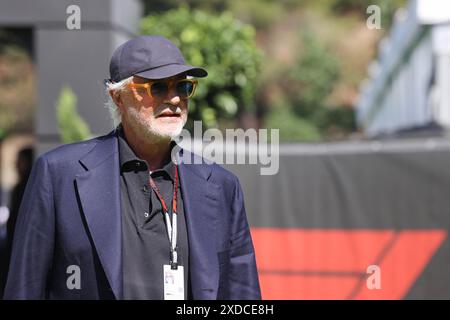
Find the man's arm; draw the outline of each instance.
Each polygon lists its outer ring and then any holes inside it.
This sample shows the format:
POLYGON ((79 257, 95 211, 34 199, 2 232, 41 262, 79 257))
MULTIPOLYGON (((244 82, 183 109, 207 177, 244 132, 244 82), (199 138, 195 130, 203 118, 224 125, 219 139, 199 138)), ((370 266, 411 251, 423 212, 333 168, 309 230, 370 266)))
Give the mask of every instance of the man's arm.
POLYGON ((234 200, 232 208, 233 212, 232 224, 231 226, 232 232, 231 239, 230 260, 229 289, 230 299, 249 299, 247 300, 261 299, 260 289, 256 265, 255 254, 252 240, 245 210, 243 193, 239 181, 235 177, 235 185, 234 200))
POLYGON ((55 222, 54 215, 54 206, 52 182, 48 164, 45 158, 41 157, 36 161, 27 184, 20 208, 15 229, 12 254, 4 297, 6 299, 46 299, 46 283, 51 267, 53 255, 55 222))

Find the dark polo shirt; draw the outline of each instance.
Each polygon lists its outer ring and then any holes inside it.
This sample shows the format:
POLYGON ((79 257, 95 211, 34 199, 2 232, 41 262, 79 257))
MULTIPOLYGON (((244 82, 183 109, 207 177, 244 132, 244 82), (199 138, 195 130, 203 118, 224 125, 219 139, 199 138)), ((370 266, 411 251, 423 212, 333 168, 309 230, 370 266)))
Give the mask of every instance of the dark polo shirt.
MULTIPOLYGON (((121 179, 120 183, 122 219, 123 279, 124 299, 164 299, 163 276, 163 264, 169 264, 170 258, 170 244, 164 220, 164 215, 161 204, 156 195, 149 184, 149 170, 146 161, 138 158, 128 144, 120 126, 118 132, 121 179)), ((188 242, 184 209, 181 193, 181 186, 179 186, 177 199, 178 219, 178 258, 180 263, 184 268, 185 298, 191 298, 188 275, 188 242)), ((161 169, 153 171, 151 175, 162 194, 171 213, 172 208, 173 186, 175 167, 174 163, 170 161, 161 169)))

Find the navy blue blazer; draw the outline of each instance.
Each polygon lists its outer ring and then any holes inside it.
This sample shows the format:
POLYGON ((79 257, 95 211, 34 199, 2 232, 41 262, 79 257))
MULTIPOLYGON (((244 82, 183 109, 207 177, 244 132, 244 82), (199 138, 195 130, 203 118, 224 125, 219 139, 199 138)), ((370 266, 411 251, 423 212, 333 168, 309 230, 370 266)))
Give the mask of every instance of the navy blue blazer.
MULTIPOLYGON (((118 143, 116 132, 112 131, 108 135, 77 143, 61 146, 39 157, 34 166, 25 191, 16 226, 12 255, 4 298, 11 299, 123 299, 121 222, 118 143), (81 289, 69 289, 67 282, 73 271, 68 266, 79 266, 81 289)), ((237 177, 216 164, 188 164, 182 163, 178 166, 187 223, 190 257, 190 276, 193 299, 261 299, 253 245, 245 212, 243 194, 237 177)))

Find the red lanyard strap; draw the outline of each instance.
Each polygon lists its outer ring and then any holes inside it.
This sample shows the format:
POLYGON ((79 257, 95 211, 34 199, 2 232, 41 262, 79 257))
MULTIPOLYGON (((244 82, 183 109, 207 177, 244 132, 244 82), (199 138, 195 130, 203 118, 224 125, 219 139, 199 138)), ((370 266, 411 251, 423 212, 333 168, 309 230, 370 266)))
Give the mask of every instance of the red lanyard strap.
MULTIPOLYGON (((177 196, 179 179, 178 176, 178 168, 179 167, 175 166, 175 176, 173 192, 172 207, 172 212, 176 214, 177 210, 177 196)), ((167 205, 159 189, 154 181, 150 175, 149 180, 150 185, 156 194, 162 205, 164 212, 169 212, 167 205)))
POLYGON ((160 201, 164 211, 164 216, 166 223, 167 231, 171 247, 170 255, 171 255, 170 261, 172 269, 177 269, 178 260, 177 249, 177 213, 176 215, 177 207, 177 202, 178 180, 178 168, 179 167, 175 166, 175 177, 173 194, 172 205, 172 217, 173 223, 171 223, 170 218, 168 212, 168 208, 164 199, 159 189, 156 185, 154 181, 150 175, 149 177, 149 181, 152 188, 156 194, 160 201))

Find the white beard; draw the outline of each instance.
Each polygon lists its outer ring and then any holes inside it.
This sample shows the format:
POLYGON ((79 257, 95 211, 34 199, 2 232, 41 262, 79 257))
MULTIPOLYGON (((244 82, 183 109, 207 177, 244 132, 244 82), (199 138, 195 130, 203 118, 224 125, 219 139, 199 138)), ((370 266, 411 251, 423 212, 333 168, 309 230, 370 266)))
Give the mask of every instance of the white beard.
POLYGON ((173 123, 169 125, 165 125, 159 124, 157 119, 153 117, 151 118, 145 118, 141 117, 140 113, 134 108, 127 108, 127 112, 129 124, 133 131, 140 134, 146 138, 144 139, 151 141, 158 140, 162 140, 173 139, 180 135, 183 128, 186 123, 187 119, 186 115, 182 115, 177 124, 173 123))

